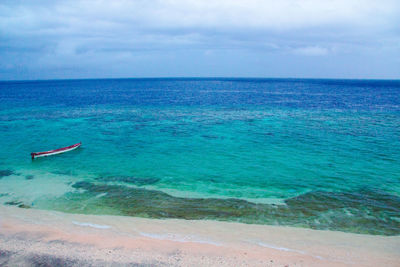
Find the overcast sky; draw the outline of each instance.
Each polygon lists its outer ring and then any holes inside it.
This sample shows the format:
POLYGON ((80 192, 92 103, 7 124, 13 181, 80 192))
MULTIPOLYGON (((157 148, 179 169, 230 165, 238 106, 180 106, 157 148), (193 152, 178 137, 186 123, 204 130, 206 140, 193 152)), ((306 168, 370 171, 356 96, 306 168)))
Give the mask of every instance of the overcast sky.
POLYGON ((113 0, 26 1, 10 0, 0 0, 0 80, 36 79, 139 77, 284 77, 400 79, 400 0, 225 0, 139 0, 135 1, 113 0))

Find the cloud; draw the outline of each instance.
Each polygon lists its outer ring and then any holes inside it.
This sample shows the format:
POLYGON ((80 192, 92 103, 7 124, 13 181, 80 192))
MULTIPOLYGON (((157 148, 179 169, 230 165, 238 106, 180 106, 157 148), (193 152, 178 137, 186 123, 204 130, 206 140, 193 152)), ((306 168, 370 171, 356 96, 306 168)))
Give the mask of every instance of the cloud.
POLYGON ((30 22, 23 25, 28 29, 32 27, 32 21, 35 26, 46 25, 50 22, 56 27, 47 27, 43 30, 49 30, 77 25, 84 26, 83 30, 99 26, 103 29, 111 29, 119 25, 128 24, 132 27, 165 28, 189 28, 193 27, 206 28, 229 28, 234 27, 245 28, 250 27, 268 29, 289 29, 323 25, 368 26, 374 25, 394 27, 393 20, 398 21, 397 17, 399 9, 398 1, 392 0, 375 1, 371 0, 333 0, 329 1, 311 0, 285 0, 281 1, 267 0, 232 0, 228 1, 208 0, 142 0, 132 1, 122 0, 106 1, 102 0, 82 1, 36 1, 32 2, 20 1, 6 1, 2 4, 3 14, 8 13, 8 21, 10 25, 21 22, 30 22))
POLYGON ((213 51, 211 55, 223 57, 223 51, 236 51, 237 55, 251 54, 256 57, 285 55, 290 54, 304 57, 327 55, 333 51, 337 54, 361 53, 365 50, 385 54, 399 52, 400 2, 395 0, 332 0, 328 1, 314 0, 232 0, 228 1, 208 0, 116 0, 110 1, 100 0, 42 1, 2 0, 0 4, 0 57, 7 63, 0 63, 0 77, 18 76, 17 72, 11 73, 12 66, 28 73, 33 73, 34 68, 44 71, 57 65, 61 70, 63 65, 69 68, 79 63, 82 68, 97 68, 102 64, 118 64, 125 62, 142 62, 143 57, 148 57, 151 61, 158 57, 167 60, 172 56, 186 55, 187 51, 204 55, 211 59, 209 51, 213 51))
POLYGON ((321 47, 317 46, 309 46, 307 47, 302 47, 293 49, 293 53, 296 54, 310 56, 318 56, 325 55, 328 53, 328 49, 326 48, 321 47))

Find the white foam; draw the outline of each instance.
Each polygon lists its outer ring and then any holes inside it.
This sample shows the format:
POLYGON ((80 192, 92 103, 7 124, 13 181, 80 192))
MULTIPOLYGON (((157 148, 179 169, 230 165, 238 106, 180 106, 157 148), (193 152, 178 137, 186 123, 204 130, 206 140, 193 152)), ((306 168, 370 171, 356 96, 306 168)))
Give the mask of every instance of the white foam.
POLYGON ((312 257, 322 260, 324 260, 324 258, 320 256, 316 255, 311 255, 303 251, 299 250, 292 249, 283 247, 276 246, 269 244, 261 242, 257 242, 258 245, 264 247, 265 247, 282 251, 293 252, 305 255, 310 255, 312 257))
MULTIPOLYGON (((286 205, 285 198, 247 198, 232 196, 225 196, 218 194, 203 192, 185 191, 177 189, 167 188, 163 188, 159 186, 148 185, 141 187, 133 185, 129 185, 130 187, 139 188, 147 188, 145 189, 160 191, 175 197, 182 198, 188 198, 201 199, 205 198, 228 199, 238 199, 247 201, 253 203, 257 204, 261 204, 286 205)), ((228 189, 231 191, 235 191, 235 189, 228 189)), ((253 192, 257 189, 252 189, 253 192)), ((208 185, 206 186, 210 189, 208 185)))
POLYGON ((107 195, 109 193, 105 192, 107 193, 101 193, 95 196, 95 198, 100 198, 107 195))
POLYGON ((223 245, 220 243, 209 240, 202 239, 197 237, 197 236, 186 235, 172 234, 157 234, 151 233, 139 232, 139 234, 145 237, 151 238, 153 239, 166 240, 178 242, 183 242, 185 243, 190 242, 208 244, 219 246, 223 245))
POLYGON ((90 227, 100 229, 108 229, 112 227, 107 225, 92 224, 94 223, 82 222, 72 221, 73 224, 86 227, 90 227))
POLYGON ((280 247, 265 243, 261 242, 256 243, 261 246, 274 249, 284 251, 292 252, 296 252, 302 254, 306 254, 305 252, 298 250, 291 249, 283 247, 280 247))

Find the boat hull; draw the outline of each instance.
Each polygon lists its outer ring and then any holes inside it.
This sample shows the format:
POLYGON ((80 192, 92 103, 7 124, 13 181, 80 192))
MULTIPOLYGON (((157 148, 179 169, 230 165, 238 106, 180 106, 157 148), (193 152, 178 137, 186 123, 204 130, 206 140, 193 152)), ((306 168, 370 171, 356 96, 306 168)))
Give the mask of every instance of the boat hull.
POLYGON ((32 159, 38 158, 39 157, 43 157, 55 155, 71 151, 76 149, 80 147, 81 146, 81 142, 70 146, 57 149, 49 151, 41 152, 32 152, 31 155, 32 159))

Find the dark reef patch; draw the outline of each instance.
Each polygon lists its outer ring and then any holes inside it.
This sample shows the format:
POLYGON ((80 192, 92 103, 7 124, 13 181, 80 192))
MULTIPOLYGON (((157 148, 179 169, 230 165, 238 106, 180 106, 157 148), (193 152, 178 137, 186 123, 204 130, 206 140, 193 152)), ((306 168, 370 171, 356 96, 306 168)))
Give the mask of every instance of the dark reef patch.
POLYGON ((143 177, 125 176, 110 176, 108 177, 99 177, 95 179, 97 180, 107 182, 121 182, 134 184, 139 186, 153 184, 157 183, 160 179, 158 178, 147 178, 143 177))
POLYGON ((31 206, 23 204, 19 204, 18 206, 19 208, 30 209, 31 207, 31 206))
POLYGON ((30 180, 34 179, 34 175, 26 175, 25 178, 26 180, 30 180))
POLYGON ((0 179, 4 177, 10 176, 14 174, 14 171, 6 169, 4 170, 0 170, 0 179))
POLYGON ((214 135, 201 135, 203 138, 208 139, 217 139, 221 138, 221 137, 214 135))
POLYGON ((28 205, 25 205, 23 202, 19 201, 8 201, 10 202, 6 202, 3 204, 9 205, 16 206, 20 208, 23 208, 28 209, 32 207, 28 205))
POLYGON ((52 171, 52 173, 60 175, 64 175, 73 176, 74 174, 74 172, 70 170, 55 170, 57 171, 52 171))
POLYGON ((20 201, 9 201, 4 203, 7 205, 11 205, 16 206, 22 204, 22 202, 20 201))
POLYGON ((286 200, 285 203, 295 210, 305 214, 313 216, 320 212, 325 212, 330 210, 347 208, 356 209, 368 208, 370 211, 377 212, 384 211, 394 215, 400 215, 400 197, 386 193, 382 191, 363 190, 359 192, 337 192, 315 191, 311 192, 286 200))
POLYGON ((73 185, 74 188, 87 190, 86 193, 96 195, 103 193, 107 193, 107 198, 103 198, 98 202, 93 204, 115 208, 120 211, 125 215, 162 218, 202 219, 207 217, 214 218, 223 218, 228 217, 241 216, 248 211, 251 212, 250 206, 255 205, 247 201, 234 199, 228 201, 220 199, 200 199, 182 198, 174 197, 160 191, 150 190, 139 188, 129 188, 121 186, 107 185, 98 185, 88 182, 78 182, 73 185))
POLYGON ((185 198, 175 197, 159 191, 113 185, 98 184, 82 181, 71 185, 77 189, 83 189, 83 193, 70 193, 67 198, 75 204, 69 205, 68 210, 56 205, 52 208, 70 212, 85 213, 103 213, 105 207, 110 210, 116 210, 115 214, 156 218, 209 219, 235 221, 247 223, 287 225, 309 227, 315 229, 326 229, 368 234, 391 235, 400 235, 400 221, 394 218, 399 218, 400 210, 400 198, 382 191, 343 192, 334 192, 314 191, 286 200, 286 205, 278 205, 254 203, 239 199, 193 198, 185 198), (98 194, 107 193, 107 197, 101 198, 95 198, 98 194))
POLYGON ((400 197, 381 191, 365 190, 357 192, 333 192, 317 191, 311 192, 289 199, 285 201, 291 211, 295 214, 299 214, 305 218, 315 218, 314 221, 309 221, 307 225, 315 229, 324 229, 341 230, 359 233, 369 234, 390 235, 396 235, 400 234, 400 222, 394 218, 400 218, 400 197))

